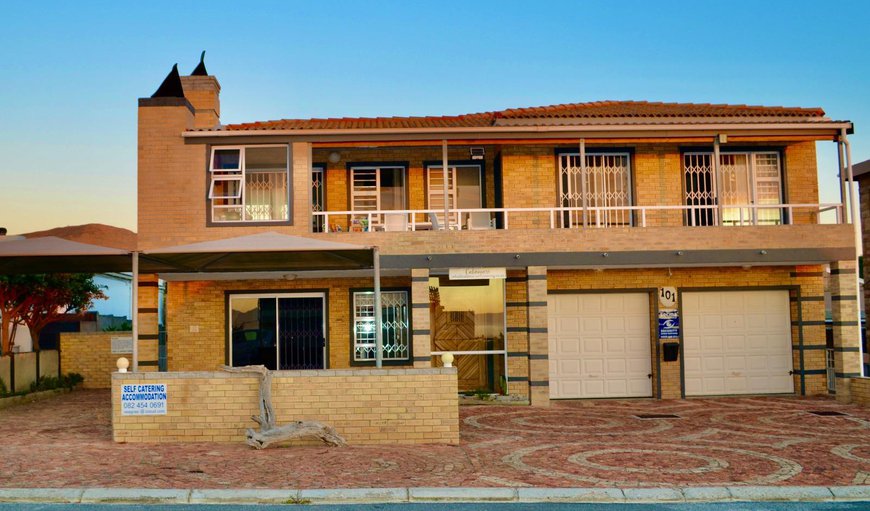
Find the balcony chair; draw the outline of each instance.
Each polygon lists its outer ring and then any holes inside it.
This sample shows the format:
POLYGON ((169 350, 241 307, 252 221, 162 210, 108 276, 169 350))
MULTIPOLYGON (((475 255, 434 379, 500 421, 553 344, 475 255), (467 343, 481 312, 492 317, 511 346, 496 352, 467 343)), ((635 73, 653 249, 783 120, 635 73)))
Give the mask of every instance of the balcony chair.
POLYGON ((470 212, 467 223, 467 228, 470 230, 488 230, 493 228, 489 212, 470 212))
POLYGON ((403 213, 398 214, 384 213, 384 223, 383 225, 384 231, 408 231, 408 220, 407 215, 403 213))

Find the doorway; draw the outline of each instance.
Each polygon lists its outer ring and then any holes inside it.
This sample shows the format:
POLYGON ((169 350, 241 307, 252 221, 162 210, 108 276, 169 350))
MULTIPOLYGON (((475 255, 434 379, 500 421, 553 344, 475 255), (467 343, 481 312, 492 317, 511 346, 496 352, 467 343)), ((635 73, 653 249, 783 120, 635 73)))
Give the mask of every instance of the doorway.
POLYGON ((300 294, 232 294, 229 298, 229 362, 231 366, 263 365, 272 370, 295 370, 322 369, 326 368, 325 317, 325 295, 321 292, 300 294))

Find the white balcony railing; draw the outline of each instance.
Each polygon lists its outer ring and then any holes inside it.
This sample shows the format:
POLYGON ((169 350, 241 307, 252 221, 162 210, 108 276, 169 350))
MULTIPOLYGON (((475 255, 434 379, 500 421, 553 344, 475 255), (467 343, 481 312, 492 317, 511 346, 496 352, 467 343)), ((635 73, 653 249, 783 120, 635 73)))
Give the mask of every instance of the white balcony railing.
POLYGON ((509 229, 511 225, 518 225, 522 228, 591 228, 670 225, 699 226, 741 226, 819 223, 843 223, 843 205, 839 203, 828 204, 728 205, 720 208, 716 205, 701 206, 691 205, 600 207, 555 207, 450 209, 448 215, 449 222, 444 222, 444 209, 345 211, 319 211, 311 212, 316 224, 333 231, 345 230, 358 231, 412 231, 452 229, 484 230, 493 229, 509 229))

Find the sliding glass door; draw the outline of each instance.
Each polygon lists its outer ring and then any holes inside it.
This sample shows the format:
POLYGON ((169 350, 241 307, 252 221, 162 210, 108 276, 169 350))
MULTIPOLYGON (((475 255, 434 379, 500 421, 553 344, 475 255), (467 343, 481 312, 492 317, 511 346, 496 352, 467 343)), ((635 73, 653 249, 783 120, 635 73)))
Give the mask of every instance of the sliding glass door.
POLYGON ((320 293, 310 294, 232 294, 229 299, 230 361, 231 366, 264 365, 271 370, 325 369, 325 332, 324 295, 320 293))

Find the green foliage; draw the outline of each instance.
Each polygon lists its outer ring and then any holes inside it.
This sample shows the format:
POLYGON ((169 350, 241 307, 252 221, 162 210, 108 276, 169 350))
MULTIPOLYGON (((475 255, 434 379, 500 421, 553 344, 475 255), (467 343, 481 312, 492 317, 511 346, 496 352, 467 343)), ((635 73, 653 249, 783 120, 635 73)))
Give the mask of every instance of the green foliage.
POLYGON ((61 388, 72 389, 83 382, 84 379, 82 375, 78 373, 68 373, 59 377, 46 376, 41 377, 35 382, 30 385, 30 392, 34 392, 50 390, 61 388))
POLYGON ((125 321, 120 323, 109 325, 103 328, 102 331, 107 332, 121 332, 121 331, 125 332, 132 331, 132 322, 128 321, 125 321))
POLYGON ((38 345, 39 334, 46 325, 63 318, 65 314, 72 312, 83 312, 90 308, 94 300, 106 298, 101 287, 93 281, 94 274, 71 274, 55 273, 51 274, 0 275, 0 313, 3 317, 0 327, 0 352, 9 352, 11 348, 11 340, 9 334, 9 327, 12 322, 24 323, 28 328, 34 341, 38 345))
POLYGON ((8 389, 3 379, 1 377, 0 380, 0 398, 6 397, 10 394, 8 389))

